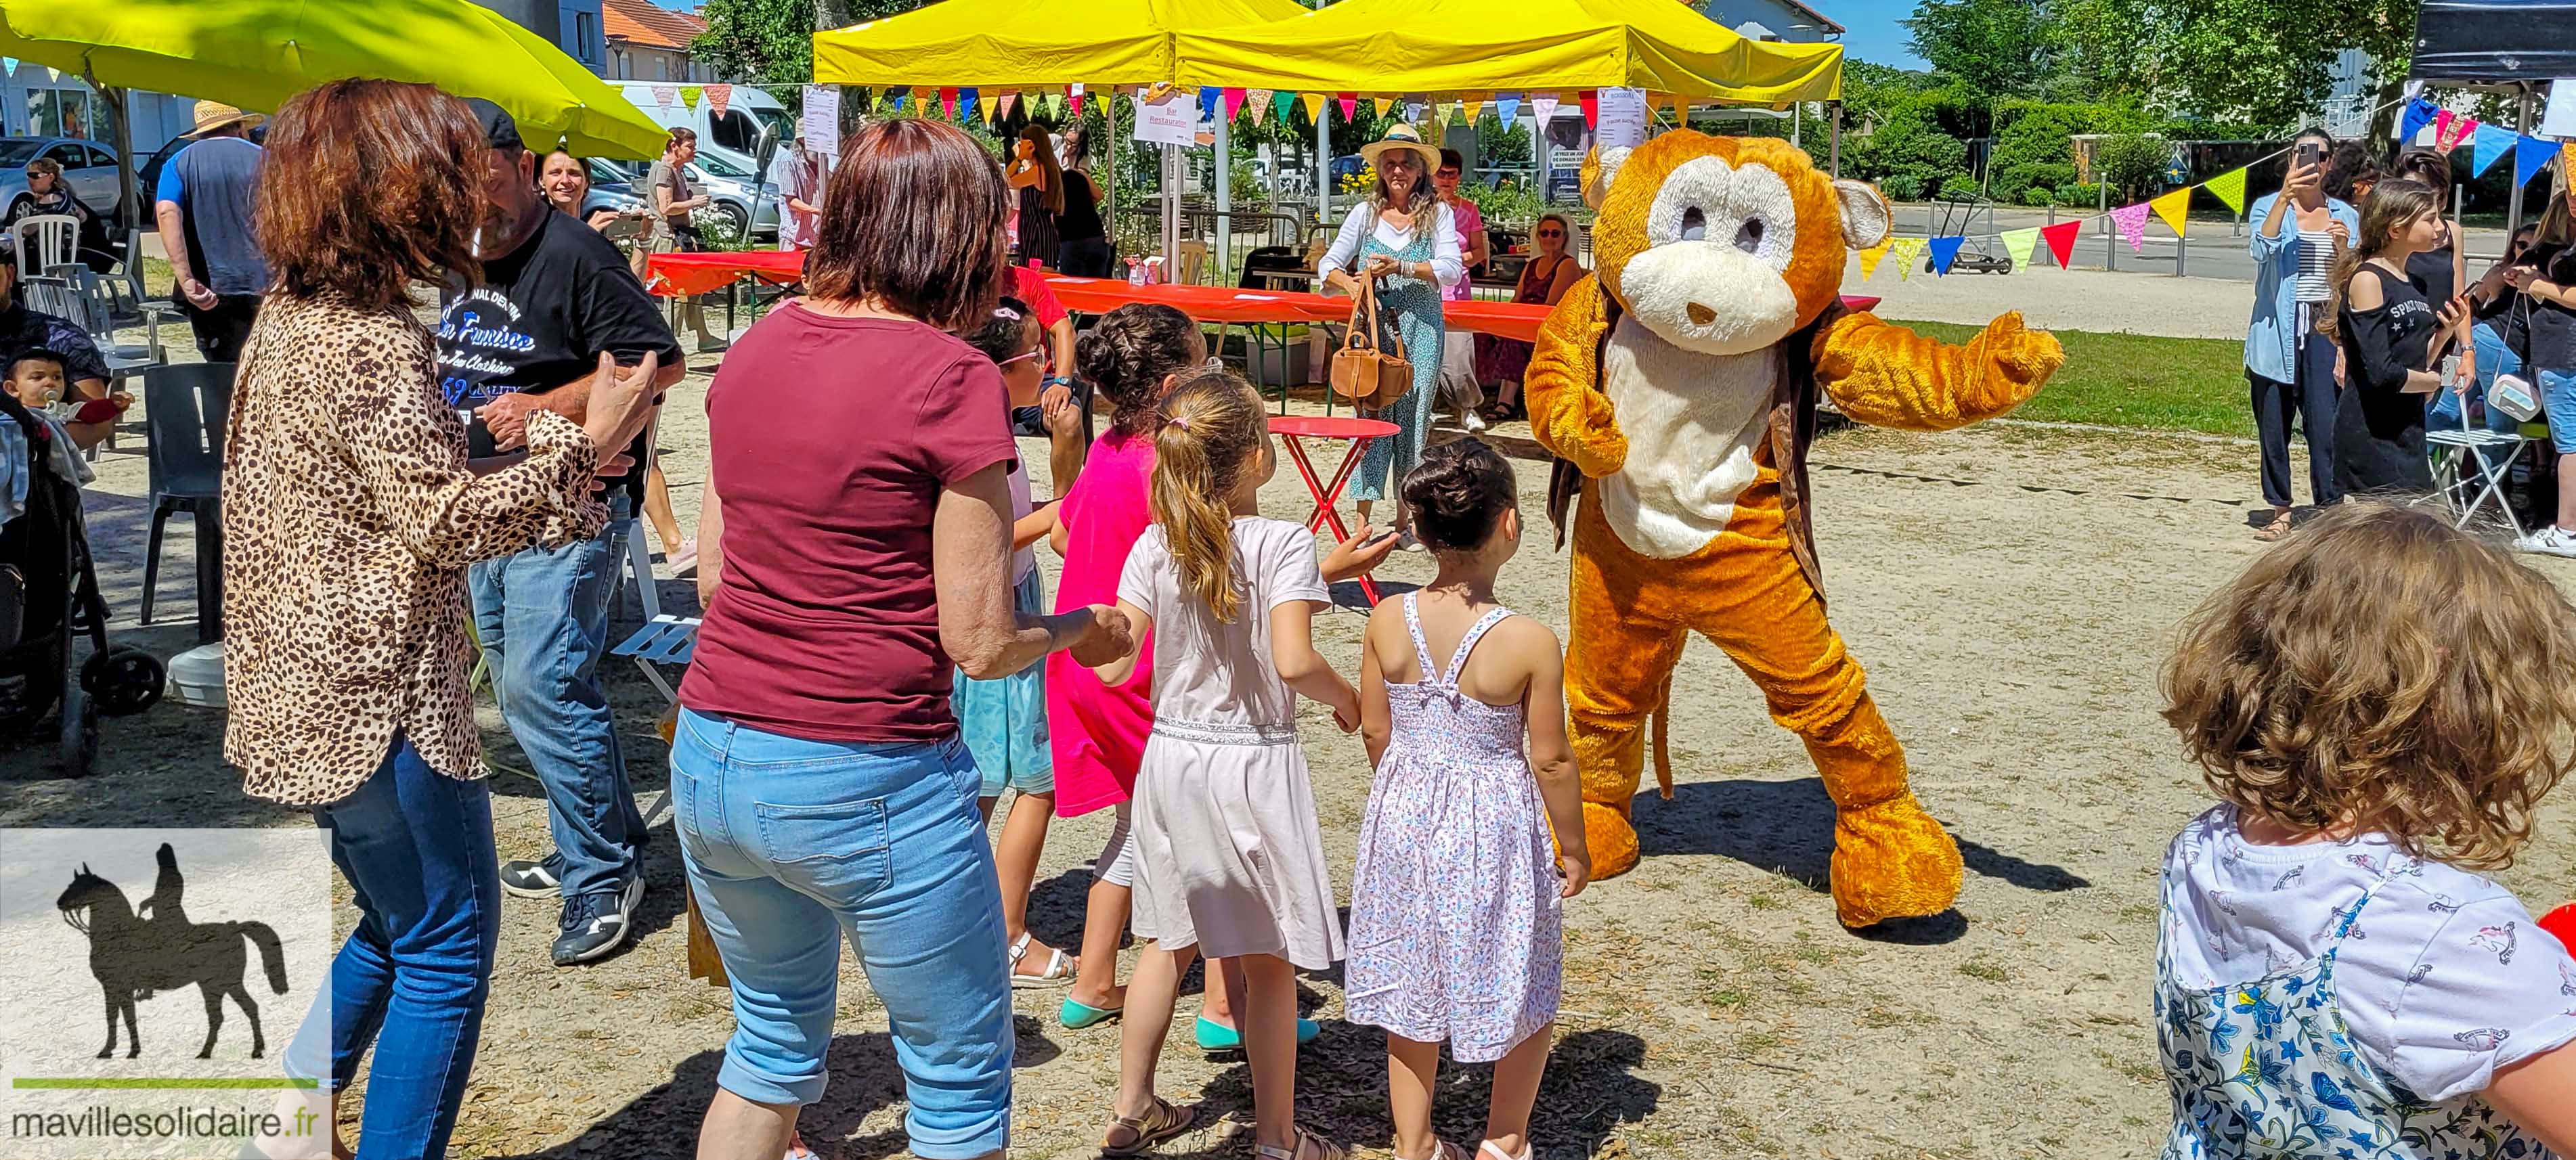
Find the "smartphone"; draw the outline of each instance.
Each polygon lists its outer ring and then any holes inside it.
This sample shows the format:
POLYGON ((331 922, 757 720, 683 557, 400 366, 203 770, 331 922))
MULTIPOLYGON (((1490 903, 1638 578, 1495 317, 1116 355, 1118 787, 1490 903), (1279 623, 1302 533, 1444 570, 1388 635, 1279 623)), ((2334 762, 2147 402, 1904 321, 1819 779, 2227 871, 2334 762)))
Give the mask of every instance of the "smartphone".
POLYGON ((2299 145, 2296 155, 2298 165, 2311 167, 2319 164, 2321 160, 2321 146, 2312 140, 2299 145))
POLYGON ((1372 548, 1396 537, 1401 534, 1399 529, 1390 528, 1381 531, 1361 543, 1360 548, 1372 548))

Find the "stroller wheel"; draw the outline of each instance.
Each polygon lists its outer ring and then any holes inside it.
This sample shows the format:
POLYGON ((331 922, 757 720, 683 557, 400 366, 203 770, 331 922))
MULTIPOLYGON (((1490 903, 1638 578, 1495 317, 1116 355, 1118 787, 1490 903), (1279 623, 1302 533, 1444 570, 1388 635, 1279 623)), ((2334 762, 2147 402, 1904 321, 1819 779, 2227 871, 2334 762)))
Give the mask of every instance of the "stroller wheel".
POLYGON ((89 774, 99 741, 96 703, 78 687, 65 689, 61 710, 60 762, 66 777, 84 777, 89 774))
POLYGON ((110 716, 125 716, 143 712, 159 702, 165 691, 166 669, 159 659, 140 649, 127 645, 117 645, 91 657, 84 665, 79 684, 100 711, 110 716))

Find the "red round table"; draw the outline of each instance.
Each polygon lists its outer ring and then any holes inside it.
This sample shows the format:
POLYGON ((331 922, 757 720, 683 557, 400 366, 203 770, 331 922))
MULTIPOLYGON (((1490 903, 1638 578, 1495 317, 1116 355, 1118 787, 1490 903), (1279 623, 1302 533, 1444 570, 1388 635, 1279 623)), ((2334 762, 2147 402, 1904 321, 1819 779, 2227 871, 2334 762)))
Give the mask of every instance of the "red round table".
MULTIPOLYGON (((1395 434, 1399 428, 1393 423, 1372 419, 1290 415, 1270 417, 1268 431, 1280 437, 1316 503, 1316 509, 1306 522, 1310 532, 1329 525, 1337 543, 1348 538, 1349 532, 1334 507, 1372 439, 1395 434), (1312 465, 1301 439, 1347 440, 1352 444, 1328 484, 1321 480, 1312 465)), ((1368 601, 1373 607, 1380 598, 1371 580, 1364 575, 1358 579, 1368 601)))

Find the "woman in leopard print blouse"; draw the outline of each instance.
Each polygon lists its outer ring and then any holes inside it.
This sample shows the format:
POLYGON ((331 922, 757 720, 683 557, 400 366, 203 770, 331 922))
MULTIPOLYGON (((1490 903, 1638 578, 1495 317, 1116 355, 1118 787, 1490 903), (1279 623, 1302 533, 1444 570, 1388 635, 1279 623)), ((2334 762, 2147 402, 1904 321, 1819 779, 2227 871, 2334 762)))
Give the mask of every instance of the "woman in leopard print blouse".
POLYGON ((533 414, 521 462, 468 464, 464 426, 440 393, 431 335, 411 312, 410 285, 477 269, 471 240, 484 208, 484 134, 464 103, 428 85, 363 80, 326 83, 289 101, 268 137, 256 228, 276 277, 241 357, 226 436, 228 759, 243 769, 251 796, 313 809, 363 914, 332 966, 333 1012, 315 1012, 287 1055, 290 1071, 333 1092, 349 1083, 372 1041, 376 1048, 362 1128, 362 1155, 443 1156, 474 1054, 498 928, 499 880, 467 682, 465 567, 474 561, 596 534, 605 512, 592 495, 605 448, 626 447, 643 425, 651 391, 603 362, 584 423, 533 414))

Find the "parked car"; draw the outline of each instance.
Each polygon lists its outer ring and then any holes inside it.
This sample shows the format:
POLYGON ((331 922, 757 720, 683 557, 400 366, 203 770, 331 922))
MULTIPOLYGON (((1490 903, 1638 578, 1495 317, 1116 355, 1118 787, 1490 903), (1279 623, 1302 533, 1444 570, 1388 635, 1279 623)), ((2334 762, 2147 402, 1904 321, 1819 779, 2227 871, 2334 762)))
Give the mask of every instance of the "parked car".
MULTIPOLYGON (((757 197, 748 170, 714 154, 702 151, 687 169, 689 181, 712 199, 711 208, 729 220, 737 236, 774 241, 778 234, 781 193, 776 183, 759 184, 757 197)), ((649 172, 649 162, 591 160, 594 192, 613 183, 615 189, 649 204, 649 192, 642 185, 649 172)))
MULTIPOLYGON (((80 201, 104 218, 114 220, 120 205, 119 171, 115 154, 97 143, 74 138, 48 137, 0 137, 0 206, 5 206, 7 215, 15 215, 29 196, 25 175, 25 165, 38 157, 50 158, 62 164, 64 178, 80 201)), ((149 187, 137 185, 147 198, 149 187)))
POLYGON ((724 112, 718 115, 713 100, 703 99, 693 106, 676 99, 666 104, 657 90, 675 90, 677 83, 627 82, 616 82, 621 94, 654 122, 667 128, 686 127, 697 132, 701 165, 713 156, 747 173, 754 166, 760 137, 764 129, 777 135, 782 151, 793 144, 798 133, 791 111, 757 87, 734 85, 724 112))

